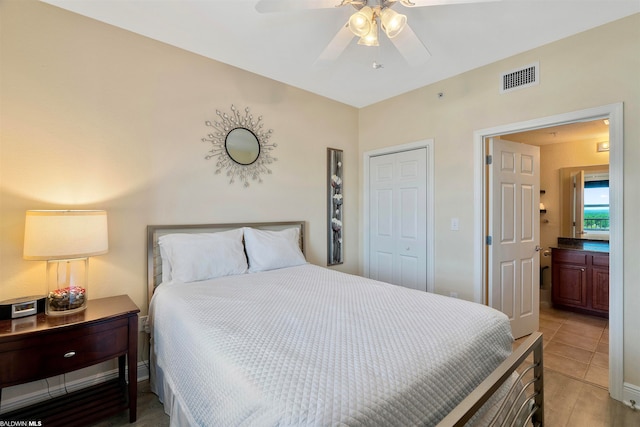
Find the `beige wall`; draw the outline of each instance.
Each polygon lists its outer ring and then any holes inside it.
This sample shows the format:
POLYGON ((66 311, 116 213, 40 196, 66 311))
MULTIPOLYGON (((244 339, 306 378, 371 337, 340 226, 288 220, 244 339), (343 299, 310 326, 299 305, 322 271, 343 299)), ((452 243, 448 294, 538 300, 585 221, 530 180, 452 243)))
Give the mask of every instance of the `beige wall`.
MULTIPOLYGON (((357 274, 359 261, 358 214, 357 109, 347 106, 36 1, 0 1, 1 54, 0 85, 0 300, 46 292, 44 262, 22 260, 25 211, 29 209, 92 208, 108 210, 110 253, 90 259, 89 299, 127 293, 146 315, 147 307, 145 236, 147 224, 208 223, 302 220, 307 221, 307 259, 323 266, 326 262, 326 147, 344 149, 345 173, 345 264, 334 268, 357 274), (215 175, 215 161, 203 159, 211 146, 200 141, 210 130, 203 122, 215 119, 217 109, 228 113, 232 104, 240 108, 249 107, 256 116, 262 115, 265 128, 275 130, 270 141, 279 145, 271 154, 278 159, 271 167, 273 173, 245 188, 239 183, 230 185, 225 175, 215 175)), ((38 384, 12 387, 3 392, 3 401, 11 401, 38 389, 38 384)), ((92 375, 105 367, 83 371, 67 377, 67 381, 92 375)))
POLYGON ((624 235, 624 324, 624 382, 640 385, 640 340, 637 332, 640 328, 640 316, 637 307, 640 302, 640 287, 637 280, 640 275, 639 250, 640 225, 636 219, 640 206, 640 194, 635 183, 640 182, 640 170, 637 166, 640 156, 640 54, 640 14, 630 17, 498 62, 376 104, 360 110, 360 153, 379 148, 427 138, 435 139, 435 154, 436 292, 446 294, 452 291, 467 299, 473 299, 473 247, 474 159, 473 135, 475 131, 624 101, 624 235), (540 85, 501 95, 498 84, 500 73, 535 62, 540 61, 540 85), (460 218, 460 231, 449 231, 451 217, 460 218), (445 93, 442 98, 437 97, 439 92, 445 93))
POLYGON ((45 292, 45 262, 22 260, 24 218, 26 209, 73 208, 97 208, 108 210, 110 253, 90 260, 90 298, 127 293, 146 314, 145 228, 147 224, 307 220, 307 252, 310 262, 326 265, 326 147, 343 148, 345 163, 345 264, 335 268, 350 272, 358 272, 358 210, 357 113, 356 109, 57 8, 33 1, 4 1, 0 3, 2 33, 0 203, 0 300, 45 292), (210 146, 200 141, 210 131, 203 122, 216 118, 216 109, 229 113, 232 104, 262 116, 265 128, 274 130, 271 141, 279 145, 271 154, 278 159, 271 167, 273 173, 247 188, 238 183, 230 185, 225 175, 215 175, 215 160, 204 160, 210 146))

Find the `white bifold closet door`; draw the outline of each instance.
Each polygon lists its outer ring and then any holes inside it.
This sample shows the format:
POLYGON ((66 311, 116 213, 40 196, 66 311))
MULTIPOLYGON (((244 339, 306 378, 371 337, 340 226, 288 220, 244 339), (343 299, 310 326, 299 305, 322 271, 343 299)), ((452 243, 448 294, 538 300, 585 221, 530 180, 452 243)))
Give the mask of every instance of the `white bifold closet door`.
POLYGON ((427 241, 426 237, 427 193, 427 151, 425 147, 411 150, 371 157, 369 161, 369 207, 370 229, 365 231, 369 233, 369 276, 374 279, 410 288, 427 291, 427 241))

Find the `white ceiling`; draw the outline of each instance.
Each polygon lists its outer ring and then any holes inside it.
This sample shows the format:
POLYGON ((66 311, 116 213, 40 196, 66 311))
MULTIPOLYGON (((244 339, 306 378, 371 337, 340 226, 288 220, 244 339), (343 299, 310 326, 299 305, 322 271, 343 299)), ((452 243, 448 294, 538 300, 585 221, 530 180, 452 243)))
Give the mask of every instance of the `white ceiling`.
POLYGON ((575 142, 586 142, 596 143, 609 141, 609 125, 603 119, 591 120, 593 121, 579 122, 549 127, 534 130, 503 135, 499 136, 503 139, 532 145, 541 146, 560 143, 575 142))
POLYGON ((424 65, 410 67, 387 38, 381 33, 379 48, 358 46, 355 39, 337 60, 327 66, 313 65, 316 59, 354 10, 351 6, 328 9, 262 14, 255 10, 256 0, 41 0, 63 8, 269 78, 360 108, 600 25, 640 12, 640 0, 505 0, 482 3, 407 8, 397 4, 394 9, 407 15, 409 25, 432 54, 424 65), (372 68, 373 60, 384 65, 379 69, 372 68))

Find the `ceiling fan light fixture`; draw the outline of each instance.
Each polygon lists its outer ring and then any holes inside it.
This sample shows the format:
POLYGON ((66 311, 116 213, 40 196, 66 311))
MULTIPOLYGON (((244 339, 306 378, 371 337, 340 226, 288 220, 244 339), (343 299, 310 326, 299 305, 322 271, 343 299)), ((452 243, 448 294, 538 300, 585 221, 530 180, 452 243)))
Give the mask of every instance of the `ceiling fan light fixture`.
POLYGON ((400 14, 391 9, 387 7, 381 10, 380 15, 381 25, 386 34, 390 39, 396 36, 404 29, 406 25, 407 19, 406 15, 400 14))
POLYGON ((359 45, 372 46, 379 46, 378 35, 378 27, 375 20, 371 26, 370 31, 366 35, 362 36, 358 42, 359 45))
POLYGON ((373 10, 370 6, 365 6, 358 11, 351 15, 348 24, 350 29, 353 34, 359 37, 364 37, 371 32, 372 27, 376 26, 373 17, 373 10))

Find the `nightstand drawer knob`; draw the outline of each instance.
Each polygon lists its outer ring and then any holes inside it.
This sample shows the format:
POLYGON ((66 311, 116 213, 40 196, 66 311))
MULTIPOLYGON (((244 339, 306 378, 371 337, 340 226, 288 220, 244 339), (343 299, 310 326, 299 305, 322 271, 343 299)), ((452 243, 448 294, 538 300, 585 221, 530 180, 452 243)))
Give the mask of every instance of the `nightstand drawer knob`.
POLYGON ((76 352, 75 351, 71 351, 69 352, 65 354, 64 353, 64 358, 70 358, 76 355, 76 352))

